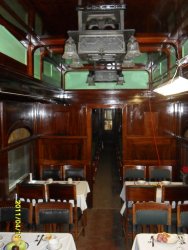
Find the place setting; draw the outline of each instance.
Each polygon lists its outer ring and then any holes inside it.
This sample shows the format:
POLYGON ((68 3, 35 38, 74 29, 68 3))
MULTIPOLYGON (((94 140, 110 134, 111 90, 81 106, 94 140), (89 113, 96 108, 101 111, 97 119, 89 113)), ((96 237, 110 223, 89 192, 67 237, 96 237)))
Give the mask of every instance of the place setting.
POLYGON ((156 249, 160 248, 161 250, 160 245, 162 248, 162 245, 166 246, 165 249, 171 249, 171 247, 173 247, 172 249, 180 250, 184 250, 183 245, 186 244, 185 239, 185 235, 181 233, 182 234, 174 234, 163 232, 162 233, 158 233, 150 236, 150 239, 148 241, 149 245, 150 243, 152 247, 156 247, 156 249))

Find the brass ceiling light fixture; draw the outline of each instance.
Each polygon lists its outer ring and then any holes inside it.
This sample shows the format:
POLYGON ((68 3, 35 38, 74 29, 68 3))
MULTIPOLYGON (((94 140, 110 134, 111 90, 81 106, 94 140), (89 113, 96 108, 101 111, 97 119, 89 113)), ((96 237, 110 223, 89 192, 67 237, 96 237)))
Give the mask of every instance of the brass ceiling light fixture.
POLYGON ((78 31, 68 31, 69 38, 66 42, 63 57, 65 64, 71 67, 83 67, 84 64, 88 64, 93 65, 93 73, 88 74, 88 83, 98 81, 105 81, 109 82, 116 78, 117 84, 122 84, 124 83, 122 71, 122 67, 127 67, 134 66, 133 59, 140 55, 139 45, 134 36, 135 30, 133 29, 124 29, 124 14, 126 7, 124 0, 120 0, 120 4, 111 4, 89 5, 82 5, 82 0, 79 0, 79 4, 77 8, 78 14, 78 31), (100 70, 100 64, 106 65, 105 69, 100 70), (92 76, 93 80, 90 80, 92 76), (116 75, 115 78, 114 71, 116 75))

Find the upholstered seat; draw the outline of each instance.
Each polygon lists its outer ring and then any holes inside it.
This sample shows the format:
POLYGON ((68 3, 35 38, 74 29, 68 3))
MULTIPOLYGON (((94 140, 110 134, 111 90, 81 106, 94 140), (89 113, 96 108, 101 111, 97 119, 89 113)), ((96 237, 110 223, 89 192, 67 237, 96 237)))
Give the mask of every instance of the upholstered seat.
POLYGON ((125 235, 126 244, 128 244, 128 240, 130 237, 132 241, 132 207, 133 203, 147 201, 156 201, 156 192, 157 188, 156 186, 148 185, 128 185, 126 186, 125 187, 125 192, 126 208, 124 216, 124 220, 123 227, 125 235))
POLYGON ((167 180, 172 181, 172 166, 168 166, 162 165, 160 166, 150 166, 148 167, 149 173, 149 180, 152 181, 158 181, 167 180))
POLYGON ((171 206, 170 204, 151 202, 144 202, 140 203, 134 203, 133 206, 133 240, 137 233, 147 232, 151 233, 164 232, 171 232, 171 206))
POLYGON ((43 230, 47 232, 71 232, 71 228, 73 224, 73 210, 72 205, 71 203, 55 202, 47 202, 43 203, 40 203, 36 204, 35 209, 35 218, 36 228, 40 230, 43 230))
POLYGON ((146 179, 146 166, 140 165, 123 165, 123 180, 126 181, 133 181, 141 179, 146 179))
POLYGON ((74 180, 85 180, 86 178, 86 167, 85 165, 81 166, 65 165, 63 165, 62 168, 63 179, 66 180, 69 178, 72 178, 74 180))
POLYGON ((85 234, 86 218, 86 214, 84 213, 82 213, 81 209, 77 207, 77 203, 76 186, 73 184, 64 184, 52 183, 47 186, 48 190, 48 197, 49 201, 52 200, 64 202, 68 202, 68 204, 71 200, 73 203, 73 217, 74 233, 75 239, 77 239, 81 233, 85 234))
MULTIPOLYGON (((0 223, 1 225, 4 224, 5 228, 5 231, 9 232, 10 231, 14 231, 15 229, 15 223, 16 213, 19 220, 20 217, 20 224, 21 228, 17 228, 21 231, 29 231, 31 228, 32 224, 33 212, 33 208, 32 204, 27 202, 23 202, 19 203, 21 201, 18 201, 18 203, 14 200, 15 201, 9 200, 5 200, 7 201, 0 201, 0 223)), ((4 228, 1 228, 1 229, 3 232, 4 228)))
POLYGON ((178 204, 182 203, 183 205, 184 201, 188 201, 188 185, 165 185, 163 186, 162 187, 162 202, 169 202, 172 206, 172 226, 176 228, 175 229, 176 231, 177 221, 177 208, 178 204))
POLYGON ((188 204, 179 204, 177 207, 177 229, 178 233, 188 233, 188 204))
POLYGON ((46 179, 52 178, 54 180, 61 180, 61 170, 57 168, 44 168, 42 172, 42 179, 44 180, 48 180, 46 179))

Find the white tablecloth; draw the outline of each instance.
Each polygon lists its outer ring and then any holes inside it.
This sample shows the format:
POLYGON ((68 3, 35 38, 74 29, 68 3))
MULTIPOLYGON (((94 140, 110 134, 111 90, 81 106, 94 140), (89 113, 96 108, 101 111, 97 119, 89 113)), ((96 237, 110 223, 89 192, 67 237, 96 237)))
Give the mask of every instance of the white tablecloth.
MULTIPOLYGON (((125 181, 122 189, 120 195, 120 197, 124 202, 120 211, 120 212, 122 216, 124 212, 126 207, 126 197, 125 193, 126 194, 125 190, 127 185, 137 185, 136 182, 132 181, 125 181)), ((161 202, 162 194, 162 190, 160 186, 158 186, 157 189, 156 198, 156 202, 161 202)), ((181 182, 172 182, 168 185, 183 185, 183 183, 181 182)), ((157 185, 157 182, 146 182, 145 186, 146 185, 157 185)))
MULTIPOLYGON (((83 212, 86 208, 87 210, 87 203, 86 201, 87 195, 90 191, 89 185, 87 181, 75 181, 72 183, 76 185, 77 201, 77 206, 81 208, 81 209, 83 212)), ((48 183, 47 181, 39 180, 32 180, 30 183, 42 184, 47 185, 48 183)), ((68 182, 64 181, 53 181, 53 183, 67 184, 66 183, 68 182)), ((47 197, 46 198, 47 200, 47 197)), ((40 203, 40 200, 39 201, 40 203)))
POLYGON ((184 238, 185 244, 181 244, 181 243, 177 241, 176 243, 171 243, 171 244, 156 242, 158 241, 154 240, 154 247, 152 247, 152 243, 150 239, 151 239, 152 234, 147 234, 143 233, 141 234, 137 234, 135 238, 132 246, 132 250, 178 250, 178 246, 180 247, 179 250, 187 250, 188 248, 188 234, 184 234, 184 238))
MULTIPOLYGON (((40 239, 43 234, 44 233, 23 233, 25 232, 21 233, 21 237, 24 241, 28 243, 29 246, 28 246, 27 250, 47 250, 48 241, 44 240, 40 240, 42 241, 37 246, 38 241, 36 241, 38 235, 40 235, 39 238, 40 239)), ((59 250, 76 250, 76 248, 74 240, 72 235, 68 233, 55 233, 51 235, 53 235, 58 239, 61 245, 61 249, 60 247, 59 250)), ((0 236, 2 236, 2 238, 0 241, 4 243, 4 246, 11 241, 12 235, 15 233, 11 232, 0 232, 0 236)), ((2 248, 3 250, 7 248, 2 248)), ((45 233, 44 234, 45 236, 45 233)))

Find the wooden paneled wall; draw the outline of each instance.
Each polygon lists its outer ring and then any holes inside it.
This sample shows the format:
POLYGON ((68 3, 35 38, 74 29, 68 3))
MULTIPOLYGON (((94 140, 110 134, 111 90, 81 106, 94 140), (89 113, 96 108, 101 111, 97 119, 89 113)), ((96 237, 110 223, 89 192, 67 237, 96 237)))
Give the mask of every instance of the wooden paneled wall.
POLYGON ((174 168, 174 179, 178 171, 176 167, 177 167, 177 153, 176 155, 177 147, 176 148, 177 143, 176 139, 172 134, 176 133, 176 122, 177 118, 175 113, 171 111, 174 104, 168 103, 158 103, 146 101, 147 102, 133 104, 129 104, 124 108, 123 117, 123 142, 122 163, 123 165, 130 164, 136 164, 149 166, 150 165, 172 165, 174 168))
MULTIPOLYGON (((31 170, 36 174, 36 178, 40 178, 41 168, 42 165, 53 164, 78 163, 82 162, 87 165, 87 177, 92 191, 93 182, 91 165, 92 161, 91 153, 92 137, 92 131, 91 127, 92 119, 95 116, 94 127, 97 128, 97 123, 101 123, 100 119, 100 112, 98 112, 99 118, 96 114, 92 117, 92 111, 95 106, 78 104, 71 105, 31 103, 31 102, 5 101, 0 103, 1 118, 0 125, 0 170, 0 198, 9 193, 7 180, 8 176, 8 168, 7 153, 9 149, 15 147, 24 141, 12 145, 8 145, 8 138, 12 130, 16 128, 25 126, 30 130, 32 135, 29 139, 33 144, 34 148, 34 156, 31 165, 31 170)), ((188 127, 188 104, 186 100, 178 101, 174 100, 164 101, 155 100, 150 103, 146 100, 141 102, 126 102, 118 107, 118 115, 114 117, 118 119, 117 127, 119 127, 119 122, 123 122, 121 127, 122 133, 122 146, 120 147, 122 155, 122 164, 145 164, 143 165, 164 164, 173 165, 174 169, 174 178, 178 178, 180 169, 182 165, 188 165, 187 151, 188 149, 188 140, 183 136, 188 127)), ((101 107, 100 104, 97 108, 109 108, 104 103, 101 107)))

